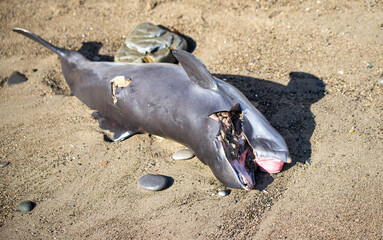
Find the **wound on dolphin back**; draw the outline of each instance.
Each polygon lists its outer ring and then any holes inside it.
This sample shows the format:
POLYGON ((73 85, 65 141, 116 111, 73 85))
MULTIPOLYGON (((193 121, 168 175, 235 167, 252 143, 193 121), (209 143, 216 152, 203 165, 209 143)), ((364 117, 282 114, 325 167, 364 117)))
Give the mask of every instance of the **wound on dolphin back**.
POLYGON ((236 171, 240 179, 245 186, 247 185, 250 187, 249 191, 254 185, 254 171, 256 170, 255 157, 253 150, 246 137, 244 133, 242 128, 242 124, 243 114, 239 104, 238 104, 229 111, 219 112, 210 115, 209 118, 217 121, 220 127, 219 131, 216 137, 222 144, 227 158, 230 163, 236 171))
POLYGON ((123 88, 129 86, 132 80, 130 79, 125 79, 125 77, 123 76, 117 76, 110 81, 111 85, 111 92, 113 99, 113 103, 116 104, 118 100, 117 101, 116 92, 117 88, 123 88))

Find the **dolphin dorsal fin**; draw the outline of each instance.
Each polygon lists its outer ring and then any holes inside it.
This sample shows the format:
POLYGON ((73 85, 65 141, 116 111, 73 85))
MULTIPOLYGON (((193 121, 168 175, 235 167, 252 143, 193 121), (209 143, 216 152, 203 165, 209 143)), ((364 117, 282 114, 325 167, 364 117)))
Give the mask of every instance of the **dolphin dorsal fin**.
POLYGON ((217 84, 210 72, 207 69, 201 61, 192 54, 186 51, 180 50, 173 50, 172 53, 174 56, 181 64, 186 73, 193 82, 204 88, 213 90, 217 90, 218 88, 217 84))

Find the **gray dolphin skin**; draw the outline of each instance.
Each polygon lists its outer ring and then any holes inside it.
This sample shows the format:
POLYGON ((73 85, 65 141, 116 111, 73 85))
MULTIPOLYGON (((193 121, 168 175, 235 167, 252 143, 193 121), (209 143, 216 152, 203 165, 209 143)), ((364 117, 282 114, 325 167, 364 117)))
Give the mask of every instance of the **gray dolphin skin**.
POLYGON ((258 166, 267 173, 275 170, 268 170, 267 165, 260 165, 262 161, 278 168, 275 172, 280 171, 284 163, 291 162, 287 146, 283 138, 269 123, 265 118, 246 98, 241 92, 231 85, 212 76, 205 66, 192 54, 182 50, 176 50, 172 52, 181 65, 162 63, 134 63, 94 62, 90 61, 76 51, 57 48, 38 36, 24 29, 16 28, 14 31, 30 38, 58 54, 61 62, 63 75, 73 94, 90 108, 97 111, 93 115, 99 122, 101 128, 114 133, 113 140, 120 141, 139 133, 149 133, 174 140, 188 147, 203 163, 208 165, 217 179, 228 187, 249 190, 255 187, 255 171, 258 166))

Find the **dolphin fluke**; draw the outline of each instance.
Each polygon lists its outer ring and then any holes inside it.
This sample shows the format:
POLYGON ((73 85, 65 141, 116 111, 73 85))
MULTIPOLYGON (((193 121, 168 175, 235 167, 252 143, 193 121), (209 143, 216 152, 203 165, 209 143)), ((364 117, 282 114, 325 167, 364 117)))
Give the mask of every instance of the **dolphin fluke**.
POLYGON ((52 51, 59 55, 61 57, 65 57, 66 55, 65 50, 59 48, 54 46, 45 40, 38 36, 33 33, 21 28, 14 28, 13 31, 21 34, 41 44, 52 51))

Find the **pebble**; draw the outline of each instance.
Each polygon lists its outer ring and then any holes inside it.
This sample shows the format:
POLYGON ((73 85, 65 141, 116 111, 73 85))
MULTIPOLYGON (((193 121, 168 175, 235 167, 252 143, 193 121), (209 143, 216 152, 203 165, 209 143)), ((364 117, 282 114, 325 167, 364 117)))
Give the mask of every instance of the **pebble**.
POLYGON ((168 177, 161 175, 148 174, 143 176, 138 180, 138 186, 143 189, 153 191, 158 191, 162 190, 166 188, 168 184, 168 177))
POLYGON ((9 77, 7 81, 8 85, 14 85, 22 83, 27 81, 28 79, 24 76, 26 75, 24 75, 19 72, 16 71, 12 73, 10 77, 9 77))
POLYGON ((367 68, 371 69, 372 67, 373 69, 373 64, 369 62, 368 64, 367 62, 367 68))
POLYGON ((383 79, 379 79, 378 82, 378 84, 379 88, 383 89, 383 79))
POLYGON ((0 167, 4 167, 10 164, 10 162, 0 162, 0 167))
POLYGON ((98 56, 94 56, 92 60, 95 61, 100 61, 102 59, 98 56))
POLYGON ((305 164, 308 166, 312 165, 311 164, 311 159, 307 159, 306 161, 305 159, 305 164))
POLYGON ((163 27, 151 24, 146 22, 147 23, 142 23, 135 27, 125 40, 124 44, 117 52, 114 58, 116 62, 136 62, 140 63, 145 62, 166 62, 173 63, 177 62, 171 53, 171 50, 176 49, 188 50, 187 41, 179 35, 170 31, 163 27))
POLYGON ((32 210, 33 210, 33 208, 37 205, 33 202, 28 200, 29 201, 23 201, 19 203, 17 207, 20 211, 24 212, 28 212, 32 210))
POLYGON ((181 149, 179 150, 173 154, 172 158, 175 160, 185 160, 193 158, 195 156, 193 152, 191 150, 187 149, 181 149))
POLYGON ((218 193, 219 196, 223 197, 229 195, 231 192, 231 190, 220 190, 218 193))

